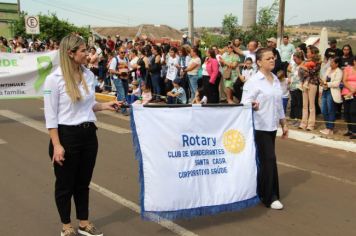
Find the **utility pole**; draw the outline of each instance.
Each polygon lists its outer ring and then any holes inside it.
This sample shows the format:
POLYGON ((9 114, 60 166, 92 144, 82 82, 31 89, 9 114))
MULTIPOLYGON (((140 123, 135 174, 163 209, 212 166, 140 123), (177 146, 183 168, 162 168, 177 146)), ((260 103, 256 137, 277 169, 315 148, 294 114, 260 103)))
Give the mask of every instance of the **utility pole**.
POLYGON ((190 40, 192 44, 193 46, 194 44, 194 17, 193 0, 188 0, 188 35, 190 40))
POLYGON ((277 44, 279 46, 281 43, 283 38, 284 32, 284 28, 285 10, 285 0, 279 0, 279 9, 278 26, 277 44))
POLYGON ((243 20, 242 25, 244 30, 247 30, 256 24, 257 8, 257 0, 243 0, 243 20))
POLYGON ((20 1, 21 0, 17 0, 18 14, 19 18, 21 13, 20 1))

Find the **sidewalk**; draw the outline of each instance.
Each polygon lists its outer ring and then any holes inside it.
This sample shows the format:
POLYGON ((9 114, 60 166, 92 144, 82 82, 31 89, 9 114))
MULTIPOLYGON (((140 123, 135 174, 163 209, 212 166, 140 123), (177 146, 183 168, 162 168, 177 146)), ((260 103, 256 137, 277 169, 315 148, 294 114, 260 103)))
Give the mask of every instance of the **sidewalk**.
MULTIPOLYGON (((326 147, 342 150, 350 152, 356 153, 356 142, 349 139, 348 140, 342 136, 333 134, 333 137, 327 137, 324 135, 320 134, 318 130, 310 132, 306 131, 302 131, 294 129, 289 129, 289 138, 292 139, 310 144, 313 144, 326 147)), ((281 135, 282 134, 282 130, 280 128, 277 135, 281 135)))

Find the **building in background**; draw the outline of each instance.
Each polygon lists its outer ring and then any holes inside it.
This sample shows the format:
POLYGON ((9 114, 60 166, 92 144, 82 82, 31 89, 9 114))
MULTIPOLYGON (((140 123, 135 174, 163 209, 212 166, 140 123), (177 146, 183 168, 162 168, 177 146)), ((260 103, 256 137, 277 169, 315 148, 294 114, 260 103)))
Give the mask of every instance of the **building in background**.
POLYGON ((143 24, 138 26, 126 27, 91 27, 91 31, 95 37, 104 38, 108 36, 115 38, 116 35, 120 35, 121 40, 129 39, 127 40, 133 40, 137 37, 146 37, 155 43, 170 43, 174 42, 176 43, 181 41, 182 39, 183 32, 166 25, 159 25, 143 24))
POLYGON ((12 25, 19 17, 18 11, 18 7, 17 3, 8 3, 0 2, 0 36, 2 36, 6 38, 10 38, 14 36, 14 31, 13 33, 12 25))

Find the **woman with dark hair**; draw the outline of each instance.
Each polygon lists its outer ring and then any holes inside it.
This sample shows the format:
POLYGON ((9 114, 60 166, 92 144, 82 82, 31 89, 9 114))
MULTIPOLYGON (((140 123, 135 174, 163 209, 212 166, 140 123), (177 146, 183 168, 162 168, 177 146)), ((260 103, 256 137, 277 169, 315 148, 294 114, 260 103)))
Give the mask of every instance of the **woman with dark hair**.
POLYGON ((300 51, 304 53, 304 57, 306 57, 307 51, 307 45, 305 43, 301 43, 303 44, 298 45, 296 49, 296 51, 300 51))
POLYGON ((344 114, 345 120, 348 124, 348 129, 347 133, 344 134, 344 136, 350 136, 350 139, 356 139, 356 84, 356 56, 354 56, 353 61, 353 66, 347 66, 344 70, 344 74, 343 79, 344 87, 342 91, 342 95, 344 99, 344 114))
POLYGON ((168 44, 162 44, 161 48, 162 53, 161 58, 161 77, 164 79, 166 77, 167 73, 167 69, 168 69, 167 65, 168 57, 169 57, 170 45, 168 44))
POLYGON ((288 68, 289 76, 290 89, 291 101, 291 105, 290 118, 293 119, 298 119, 292 124, 297 127, 301 124, 298 120, 302 119, 303 99, 301 83, 301 78, 299 72, 300 64, 301 66, 304 61, 304 53, 301 51, 299 51, 294 53, 293 58, 294 63, 291 63, 288 68))
POLYGON ((215 50, 211 49, 210 48, 207 52, 207 56, 204 64, 203 65, 203 74, 202 72, 203 78, 203 89, 208 99, 208 103, 219 103, 219 85, 220 81, 219 64, 216 58, 215 50))
POLYGON ((220 60, 220 64, 223 68, 223 80, 226 96, 227 102, 230 104, 234 104, 233 97, 234 88, 233 87, 236 80, 238 76, 237 69, 238 65, 239 57, 234 53, 232 44, 227 45, 227 51, 223 54, 221 59, 220 60))
POLYGON ((185 73, 186 71, 188 75, 190 90, 191 94, 190 98, 192 102, 195 97, 195 93, 198 87, 198 77, 199 79, 198 72, 199 71, 201 64, 201 60, 198 55, 199 53, 199 49, 195 47, 191 50, 191 58, 192 58, 188 64, 188 67, 185 69, 185 73))
POLYGON ((161 89, 161 48, 156 45, 153 45, 151 51, 153 56, 151 57, 150 64, 150 73, 151 77, 153 94, 153 98, 155 102, 159 102, 160 101, 161 89))
POLYGON ((129 68, 131 75, 132 80, 137 80, 136 71, 138 67, 137 63, 139 58, 138 55, 138 51, 135 49, 131 49, 129 53, 129 68))
POLYGON ((98 56, 96 48, 93 45, 91 48, 90 46, 90 51, 87 58, 88 64, 88 68, 92 71, 95 76, 98 76, 98 70, 99 56, 98 56))
POLYGON ((339 104, 342 103, 340 87, 340 82, 342 81, 343 73, 341 69, 339 68, 341 63, 341 59, 339 57, 335 57, 330 59, 330 66, 327 70, 325 74, 321 79, 320 84, 323 88, 322 97, 322 113, 326 122, 326 129, 319 131, 323 134, 328 135, 333 135, 334 124, 336 117, 335 103, 339 104))
POLYGON ((187 74, 188 73, 184 70, 188 67, 188 65, 191 59, 190 54, 191 49, 189 45, 188 46, 187 44, 182 46, 178 49, 179 61, 179 76, 182 81, 181 80, 181 85, 185 91, 187 102, 189 99, 189 80, 187 74))
POLYGON ((282 92, 280 82, 276 76, 272 72, 275 66, 275 58, 272 49, 268 48, 261 48, 256 53, 256 62, 259 69, 257 73, 245 83, 242 100, 243 105, 251 103, 254 109, 255 139, 257 150, 257 154, 259 162, 258 183, 258 194, 265 206, 274 209, 279 210, 283 209, 283 205, 279 200, 279 185, 275 149, 275 142, 278 124, 281 124, 283 133, 282 138, 288 138, 288 129, 282 103, 282 92))
POLYGON ((341 62, 340 67, 343 69, 348 66, 353 66, 353 54, 352 47, 348 44, 346 45, 344 45, 342 49, 343 55, 341 58, 341 62))
POLYGON ((179 58, 178 54, 177 56, 178 50, 176 47, 171 47, 169 51, 169 55, 166 63, 167 65, 167 72, 165 80, 165 88, 166 92, 171 91, 173 87, 173 82, 177 77, 178 79, 179 58))
POLYGON ((316 108, 316 98, 318 93, 319 79, 319 74, 321 66, 321 61, 318 48, 314 46, 308 46, 307 51, 307 59, 300 67, 301 80, 302 84, 303 94, 303 104, 302 121, 299 127, 301 129, 305 129, 309 131, 314 130, 315 126, 316 114, 317 113, 316 108))
POLYGON ((141 54, 138 60, 137 61, 137 69, 136 74, 137 80, 138 80, 140 84, 142 80, 143 81, 146 83, 147 83, 147 78, 149 66, 148 52, 146 47, 145 47, 140 50, 141 54))

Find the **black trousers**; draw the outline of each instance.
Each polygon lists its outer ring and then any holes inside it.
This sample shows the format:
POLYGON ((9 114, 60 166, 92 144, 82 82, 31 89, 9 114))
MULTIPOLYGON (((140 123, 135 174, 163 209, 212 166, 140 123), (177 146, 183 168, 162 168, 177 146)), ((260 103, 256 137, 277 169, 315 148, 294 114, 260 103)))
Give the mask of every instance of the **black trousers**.
POLYGON ((218 76, 215 82, 215 84, 212 84, 208 81, 210 80, 210 76, 203 76, 203 87, 204 95, 207 96, 208 103, 219 103, 220 98, 219 97, 219 90, 220 76, 218 76))
POLYGON ((266 207, 270 207, 272 202, 279 199, 279 186, 277 164, 276 162, 275 147, 276 131, 270 132, 265 131, 261 131, 255 130, 255 139, 259 164, 258 181, 258 185, 257 189, 259 197, 266 207))
MULTIPOLYGON (((62 224, 67 224, 71 222, 70 216, 71 214, 71 199, 73 196, 76 209, 76 215, 78 220, 88 220, 89 210, 89 184, 90 184, 96 159, 98 148, 98 142, 96 134, 97 128, 94 123, 85 123, 89 125, 69 126, 59 125, 58 130, 60 142, 65 151, 63 166, 54 163, 54 171, 56 179, 55 184, 55 200, 62 224)), ((53 146, 50 140, 49 149, 49 153, 51 160, 53 156, 53 146)))
POLYGON ((303 98, 302 91, 298 89, 297 90, 291 91, 290 90, 291 98, 291 105, 290 118, 293 119, 301 119, 302 117, 303 102, 303 98))
POLYGON ((344 100, 344 117, 346 122, 349 123, 354 123, 352 124, 354 125, 348 124, 348 132, 353 132, 351 133, 356 134, 356 125, 353 124, 356 124, 356 96, 353 97, 355 98, 348 100, 344 100))

